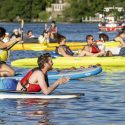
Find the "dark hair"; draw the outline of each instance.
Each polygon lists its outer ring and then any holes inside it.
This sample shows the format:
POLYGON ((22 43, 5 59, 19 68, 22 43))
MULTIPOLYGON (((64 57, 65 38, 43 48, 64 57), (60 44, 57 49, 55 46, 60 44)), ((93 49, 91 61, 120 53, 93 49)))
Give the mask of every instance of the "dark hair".
POLYGON ((104 33, 100 33, 102 34, 99 34, 99 39, 103 38, 104 41, 108 41, 109 39, 108 35, 104 33))
POLYGON ((94 37, 91 35, 87 35, 86 38, 86 42, 90 37, 94 37))
POLYGON ((48 31, 47 30, 43 30, 42 34, 44 37, 44 33, 48 33, 48 31))
POLYGON ((27 36, 31 31, 32 33, 32 30, 28 30, 27 32, 27 36))
POLYGON ((55 25, 56 22, 54 20, 50 23, 54 23, 55 25))
POLYGON ((48 57, 51 57, 50 53, 45 53, 39 56, 37 62, 39 68, 41 68, 39 69, 44 68, 44 64, 48 62, 48 60, 49 62, 48 57))
POLYGON ((0 37, 3 37, 5 35, 6 31, 3 27, 0 27, 0 37))
POLYGON ((66 37, 62 35, 57 33, 55 37, 57 40, 57 41, 59 45, 61 41, 62 42, 63 39, 66 39, 66 37))

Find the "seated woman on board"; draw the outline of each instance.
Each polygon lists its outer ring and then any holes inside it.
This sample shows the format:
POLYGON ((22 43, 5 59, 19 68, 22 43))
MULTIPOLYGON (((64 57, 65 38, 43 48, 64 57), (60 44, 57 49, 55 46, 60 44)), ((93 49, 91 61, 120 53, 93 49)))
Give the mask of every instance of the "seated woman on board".
MULTIPOLYGON (((10 41, 9 41, 5 43, 3 40, 6 34, 6 30, 2 27, 0 27, 0 77, 5 76, 13 76, 15 73, 15 71, 8 65, 4 62, 2 62, 6 60, 2 60, 2 56, 6 50, 6 52, 8 52, 8 48, 12 46, 14 44, 20 41, 22 39, 20 38, 15 38, 14 40, 10 41)), ((6 56, 8 56, 7 54, 6 56)))
POLYGON ((78 54, 74 54, 74 52, 72 52, 72 51, 66 44, 66 37, 63 36, 58 34, 57 39, 59 46, 55 48, 57 49, 55 50, 57 54, 58 54, 65 57, 80 56, 78 57, 89 56, 100 56, 101 53, 97 54, 94 54, 90 52, 83 50, 81 50, 78 54))
MULTIPOLYGON (((97 54, 99 56, 112 56, 112 53, 109 51, 105 51, 104 47, 102 48, 103 47, 99 48, 97 41, 94 41, 94 37, 92 35, 88 35, 86 36, 87 46, 84 47, 84 50, 94 54, 97 54)), ((100 40, 100 42, 101 42, 101 41, 100 40)))
POLYGON ((51 55, 48 53, 44 53, 46 54, 43 54, 39 56, 37 61, 38 65, 39 66, 31 70, 18 82, 17 81, 7 82, 6 85, 0 85, 1 86, 3 86, 0 89, 3 90, 11 90, 11 91, 13 90, 29 92, 38 92, 42 91, 42 93, 46 95, 49 94, 56 89, 59 85, 64 84, 69 81, 70 78, 69 77, 63 78, 65 77, 60 78, 54 82, 55 83, 50 86, 49 85, 48 79, 47 72, 52 69, 53 62, 52 61, 51 55))

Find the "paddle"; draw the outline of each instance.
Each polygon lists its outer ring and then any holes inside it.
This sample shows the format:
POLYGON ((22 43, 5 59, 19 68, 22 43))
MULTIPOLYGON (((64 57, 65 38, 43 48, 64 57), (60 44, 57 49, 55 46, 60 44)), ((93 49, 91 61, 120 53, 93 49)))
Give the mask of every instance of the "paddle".
POLYGON ((21 37, 23 41, 23 30, 24 24, 24 20, 22 18, 21 23, 21 37))
MULTIPOLYGON (((21 37, 23 41, 23 32, 24 20, 22 18, 21 23, 21 37)), ((17 41, 8 47, 3 50, 10 50, 13 46, 19 42, 20 41, 17 41)))
POLYGON ((51 19, 52 21, 52 17, 50 16, 47 23, 45 25, 45 30, 48 31, 49 31, 51 26, 50 23, 51 19))

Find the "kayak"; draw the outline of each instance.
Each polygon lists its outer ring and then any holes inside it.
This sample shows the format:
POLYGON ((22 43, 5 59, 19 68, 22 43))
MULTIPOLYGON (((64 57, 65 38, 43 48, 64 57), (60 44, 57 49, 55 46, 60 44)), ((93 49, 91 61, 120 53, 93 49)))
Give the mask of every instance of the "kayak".
POLYGON ((14 91, 0 91, 0 99, 7 99, 5 98, 10 99, 23 99, 21 98, 26 99, 27 98, 42 99, 69 99, 76 98, 80 98, 81 95, 84 95, 84 93, 82 94, 74 94, 76 93, 72 94, 74 93, 63 94, 59 94, 47 95, 43 95, 43 94, 39 92, 35 93, 20 92, 14 91))
MULTIPOLYGON (((21 43, 23 44, 19 43, 17 44, 12 47, 11 50, 27 50, 42 51, 51 51, 55 50, 56 47, 59 46, 58 43, 49 43, 46 45, 42 44, 37 42, 38 43, 30 43, 26 42, 28 43, 21 43)), ((87 42, 67 42, 67 45, 72 49, 70 50, 75 50, 82 49, 84 45, 85 47, 86 43, 87 42)), ((119 46, 119 42, 109 41, 111 42, 108 42, 104 43, 106 47, 114 47, 119 46)))
POLYGON ((8 57, 8 51, 4 50, 0 50, 0 61, 7 61, 8 57))
MULTIPOLYGON (((51 51, 55 50, 56 47, 59 46, 58 43, 49 43, 46 45, 45 45, 41 43, 23 43, 21 44, 17 44, 12 47, 11 50, 31 50, 38 51, 42 51, 46 50, 47 51, 51 51)), ((82 42, 67 42, 67 44, 72 50, 76 50, 81 49, 84 47, 82 46, 86 44, 82 42)))
MULTIPOLYGON (((119 56, 114 56, 110 57, 60 57, 54 58, 52 59, 54 64, 53 65, 54 68, 61 68, 61 69, 74 67, 77 68, 82 67, 80 66, 87 67, 85 66, 100 64, 103 69, 104 70, 106 71, 111 70, 115 70, 113 71, 118 70, 116 71, 122 70, 120 71, 125 70, 125 57, 119 56)), ((12 66, 26 68, 32 68, 37 66, 37 58, 23 58, 25 59, 21 59, 13 61, 11 63, 12 66)))
MULTIPOLYGON (((98 66, 98 67, 96 66, 92 66, 94 67, 86 68, 77 69, 69 70, 71 69, 63 70, 58 71, 58 70, 53 71, 49 71, 48 74, 48 79, 51 80, 56 80, 62 77, 70 77, 71 81, 72 79, 76 79, 83 78, 91 76, 96 75, 102 72, 102 68, 98 66)), ((17 80, 21 80, 22 78, 26 73, 18 73, 14 76, 10 77, 1 77, 0 79, 0 83, 3 82, 6 84, 6 82, 13 82, 12 81, 12 79, 17 80), (10 80, 11 78, 11 81, 10 80)))

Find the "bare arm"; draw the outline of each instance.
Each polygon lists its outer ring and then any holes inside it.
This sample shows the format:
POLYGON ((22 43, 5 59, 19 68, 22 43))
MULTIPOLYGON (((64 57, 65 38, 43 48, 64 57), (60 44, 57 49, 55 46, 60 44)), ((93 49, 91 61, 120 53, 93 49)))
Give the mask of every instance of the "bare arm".
POLYGON ((64 84, 69 81, 69 80, 68 76, 67 78, 63 78, 63 77, 57 80, 54 84, 49 87, 48 88, 43 74, 43 73, 39 71, 40 72, 37 72, 36 76, 37 74, 37 79, 38 83, 40 86, 42 90, 42 91, 45 95, 49 94, 57 88, 60 84, 64 84))
POLYGON ((1 49, 5 49, 18 41, 21 41, 21 38, 16 38, 16 39, 5 43, 1 41, 0 42, 0 47, 1 49))

